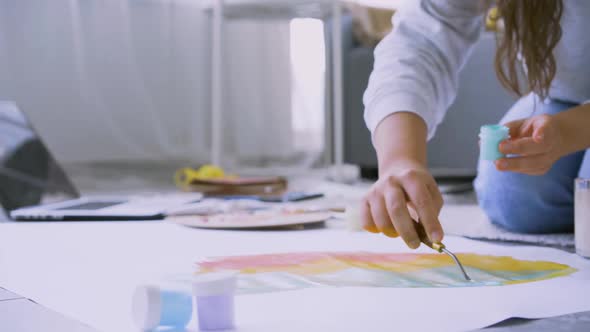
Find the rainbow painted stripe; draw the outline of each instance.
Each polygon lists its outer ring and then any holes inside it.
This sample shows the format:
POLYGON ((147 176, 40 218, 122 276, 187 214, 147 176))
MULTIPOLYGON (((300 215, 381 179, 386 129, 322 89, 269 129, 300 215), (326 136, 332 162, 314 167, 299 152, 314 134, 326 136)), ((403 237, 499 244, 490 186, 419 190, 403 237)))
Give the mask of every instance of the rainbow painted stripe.
POLYGON ((519 260, 511 257, 470 254, 461 254, 457 255, 474 281, 466 282, 449 256, 439 254, 349 252, 335 252, 329 253, 313 252, 311 253, 290 253, 212 258, 198 263, 198 273, 206 273, 224 270, 234 270, 240 272, 238 287, 238 293, 256 293, 316 287, 451 287, 497 286, 544 280, 568 275, 577 271, 569 266, 552 262, 519 260))

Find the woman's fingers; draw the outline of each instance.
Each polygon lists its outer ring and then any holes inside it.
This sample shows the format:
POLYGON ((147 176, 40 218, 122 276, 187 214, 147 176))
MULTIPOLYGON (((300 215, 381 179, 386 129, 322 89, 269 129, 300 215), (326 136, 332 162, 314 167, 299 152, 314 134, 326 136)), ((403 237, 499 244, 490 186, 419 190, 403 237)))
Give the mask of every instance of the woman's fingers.
POLYGON ((553 135, 553 131, 555 122, 553 121, 553 117, 546 115, 541 115, 534 118, 533 121, 534 122, 532 136, 535 141, 539 143, 543 143, 545 141, 551 141, 547 140, 547 136, 553 135))
POLYGON ((510 137, 515 138, 520 137, 525 124, 526 119, 521 119, 502 124, 505 126, 509 128, 509 133, 510 137))
POLYGON ((533 175, 541 175, 546 173, 550 169, 553 162, 552 160, 549 160, 548 156, 543 154, 543 155, 526 156, 522 157, 504 158, 500 159, 496 161, 496 166, 499 170, 504 171, 509 171, 516 172, 533 175))
POLYGON ((389 216, 397 232, 410 248, 416 248, 421 244, 414 229, 413 228, 413 221, 408 210, 405 194, 401 187, 398 184, 389 188, 385 195, 385 200, 389 216))
POLYGON ((374 222, 371 214, 370 207, 368 201, 364 200, 361 204, 361 208, 360 213, 362 220, 363 228, 367 231, 373 233, 379 233, 379 230, 376 226, 374 222))
POLYGON ((387 210, 383 196, 379 195, 370 201, 370 208, 372 217, 375 224, 380 232, 389 237, 397 237, 398 233, 396 229, 392 223, 387 210))
POLYGON ((444 204, 443 196, 440 192, 439 188, 435 181, 434 180, 429 183, 427 183, 427 187, 430 193, 432 198, 433 198, 436 215, 439 215, 442 208, 444 204))
MULTIPOLYGON (((414 182, 404 186, 406 192, 419 217, 419 222, 421 222, 425 229, 427 234, 432 242, 438 242, 442 241, 443 235, 442 227, 438 219, 438 214, 435 210, 436 203, 426 185, 420 182, 414 182)), ((412 229, 415 225, 411 225, 412 229)))
MULTIPOLYGON (((504 124, 509 128, 511 141, 514 141, 525 138, 529 138, 533 141, 540 144, 550 141, 552 141, 546 137, 554 135, 555 121, 550 115, 545 114, 532 117, 532 118, 517 120, 504 124)), ((514 154, 521 153, 507 150, 505 153, 510 153, 514 154)))
POLYGON ((539 142, 533 138, 529 137, 505 141, 500 144, 500 152, 506 154, 510 154, 528 156, 546 153, 551 149, 551 145, 543 140, 539 142))
POLYGON ((559 123, 556 118, 550 115, 545 114, 535 116, 525 120, 518 120, 505 124, 510 127, 511 136, 510 140, 502 142, 499 148, 501 152, 510 155, 515 155, 518 157, 503 158, 496 161, 496 166, 498 170, 516 172, 531 175, 542 175, 550 170, 554 162, 560 158, 564 153, 559 149, 562 145, 562 135, 560 135, 560 128, 559 123))

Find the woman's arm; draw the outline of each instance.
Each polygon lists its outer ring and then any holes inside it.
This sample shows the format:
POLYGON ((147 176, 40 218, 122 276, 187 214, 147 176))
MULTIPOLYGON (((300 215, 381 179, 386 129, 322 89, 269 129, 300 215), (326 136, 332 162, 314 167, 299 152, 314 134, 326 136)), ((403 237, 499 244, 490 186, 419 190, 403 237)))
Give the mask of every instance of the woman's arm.
POLYGON ((390 237, 401 236, 410 248, 417 248, 420 244, 412 219, 419 219, 433 242, 442 241, 443 233, 438 217, 443 201, 435 181, 426 168, 426 137, 432 137, 436 126, 442 119, 447 108, 455 97, 458 73, 466 59, 472 44, 477 40, 483 25, 484 0, 416 0, 406 2, 406 6, 394 15, 394 30, 380 43, 375 52, 375 64, 364 99, 365 107, 365 121, 371 131, 379 162, 379 179, 364 198, 361 206, 363 223, 366 230, 373 232, 381 232, 390 237))
POLYGON ((441 195, 434 180, 426 168, 426 125, 423 119, 415 114, 408 112, 398 112, 389 116, 381 122, 376 131, 374 140, 379 162, 379 180, 374 184, 364 200, 362 207, 363 224, 365 229, 372 232, 380 232, 391 237, 396 237, 400 235, 410 248, 416 248, 421 244, 413 224, 413 219, 419 219, 424 226, 431 240, 435 242, 442 241, 443 233, 438 216, 443 203, 441 195), (410 212, 408 206, 415 210, 410 212), (393 133, 396 139, 391 139, 393 133))
POLYGON ((426 124, 422 118, 411 112, 399 112, 389 116, 381 122, 375 131, 374 140, 374 145, 377 153, 379 168, 380 171, 385 171, 390 169, 403 160, 411 160, 425 167, 426 165, 426 139, 427 131, 426 124))
POLYGON ((432 137, 436 127, 442 120, 447 109, 455 98, 458 82, 458 73, 468 57, 471 47, 477 40, 483 28, 485 10, 487 1, 477 0, 413 0, 405 2, 393 17, 393 31, 376 47, 374 67, 364 96, 365 120, 373 135, 379 123, 390 114, 403 111, 415 113, 425 120, 428 132, 428 137, 432 137))

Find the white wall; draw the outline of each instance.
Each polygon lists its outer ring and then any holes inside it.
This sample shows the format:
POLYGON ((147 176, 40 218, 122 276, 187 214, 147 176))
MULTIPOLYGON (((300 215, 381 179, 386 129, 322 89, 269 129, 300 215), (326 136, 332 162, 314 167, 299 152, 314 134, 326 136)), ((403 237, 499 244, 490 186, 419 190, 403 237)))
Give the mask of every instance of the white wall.
MULTIPOLYGON (((209 160, 209 128, 210 58, 209 22, 199 6, 199 0, 0 0, 0 99, 15 100, 30 117, 59 159, 67 161, 130 159, 190 159, 202 162, 209 160)), ((289 28, 286 22, 270 29, 264 24, 232 24, 227 30, 229 43, 226 56, 228 88, 226 92, 228 151, 241 153, 239 157, 254 158, 274 153, 287 154, 292 152, 288 35, 289 28)))

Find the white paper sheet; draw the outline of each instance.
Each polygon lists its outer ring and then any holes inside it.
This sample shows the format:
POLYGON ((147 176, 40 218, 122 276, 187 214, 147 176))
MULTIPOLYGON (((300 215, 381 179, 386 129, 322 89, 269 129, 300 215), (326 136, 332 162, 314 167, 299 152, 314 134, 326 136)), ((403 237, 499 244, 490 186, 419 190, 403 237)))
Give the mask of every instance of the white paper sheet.
POLYGON ((12 300, 0 301, 0 311, 2 319, 0 319, 0 331, 37 332, 50 330, 54 331, 71 332, 96 332, 95 330, 75 321, 65 317, 26 299, 16 299, 12 300))
MULTIPOLYGON (((193 270, 195 261, 204 257, 284 252, 339 251, 410 252, 400 240, 367 233, 352 233, 339 229, 320 229, 296 231, 226 231, 193 229, 159 222, 133 223, 82 223, 0 224, 0 285, 38 302, 47 307, 88 324, 102 331, 136 331, 130 316, 130 302, 133 289, 139 284, 165 276, 193 270)), ((508 247, 448 236, 444 241, 451 251, 512 256, 516 258, 546 260, 567 264, 581 271, 571 276, 533 283, 500 287, 432 289, 319 288, 288 292, 238 296, 236 300, 237 331, 433 331, 461 331, 487 326, 510 317, 538 318, 590 310, 590 262, 572 254, 553 249, 513 246, 508 247)), ((429 248, 421 248, 418 252, 431 253, 429 248)))
POLYGON ((0 288, 0 301, 12 300, 22 298, 22 296, 15 294, 6 290, 2 288, 0 288))
POLYGON ((321 330, 327 331, 464 331, 485 327, 511 317, 540 318, 590 310, 590 302, 585 294, 590 294, 589 263, 571 255, 549 249, 529 248, 495 248, 485 245, 477 245, 475 251, 489 254, 510 255, 523 259, 542 259, 564 263, 582 270, 572 276, 526 284, 492 287, 431 289, 419 288, 329 288, 244 296, 238 297, 239 318, 242 328, 256 330, 263 327, 257 322, 264 321, 265 330, 281 327, 281 331, 321 330))

